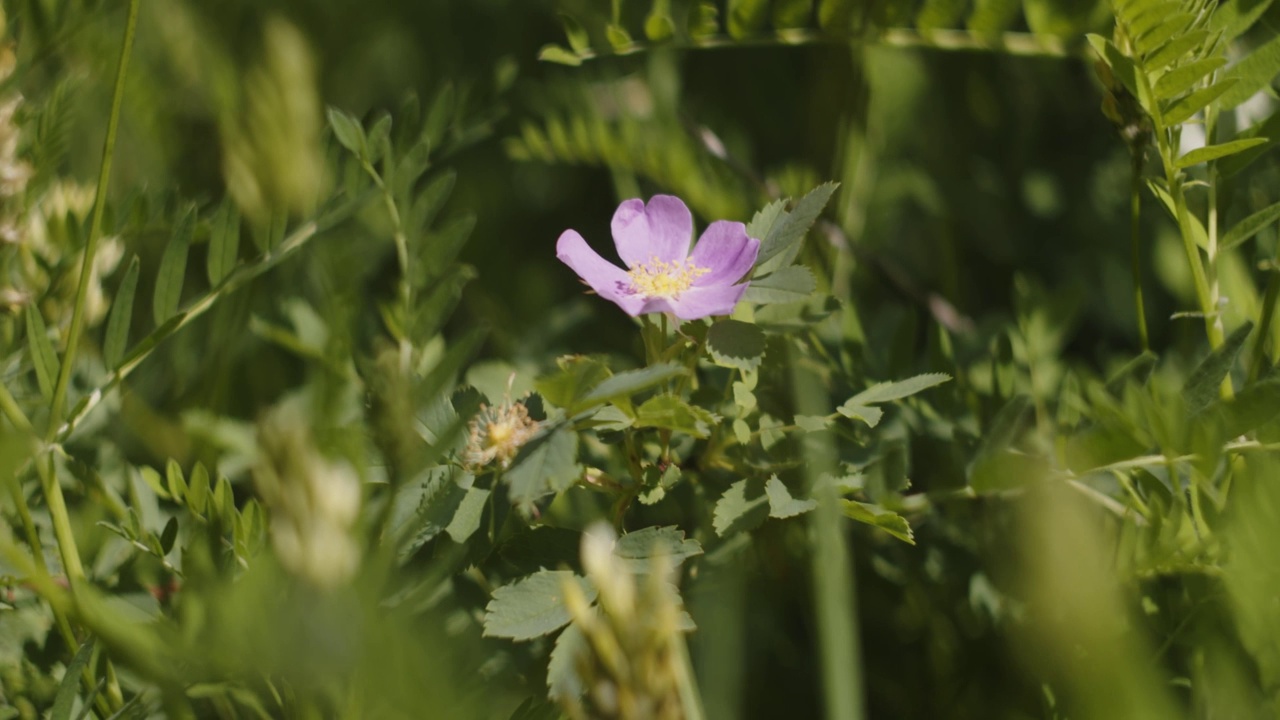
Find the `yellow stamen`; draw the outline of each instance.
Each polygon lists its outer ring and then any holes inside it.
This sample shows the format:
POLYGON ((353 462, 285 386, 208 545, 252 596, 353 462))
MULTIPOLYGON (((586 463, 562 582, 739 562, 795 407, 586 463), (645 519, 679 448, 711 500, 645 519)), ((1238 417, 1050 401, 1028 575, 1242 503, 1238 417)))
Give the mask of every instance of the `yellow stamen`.
POLYGON ((648 263, 632 267, 628 272, 632 288, 636 293, 650 297, 669 298, 678 297, 680 293, 690 288, 696 279, 708 273, 710 269, 697 266, 691 258, 682 261, 664 262, 654 255, 648 263))

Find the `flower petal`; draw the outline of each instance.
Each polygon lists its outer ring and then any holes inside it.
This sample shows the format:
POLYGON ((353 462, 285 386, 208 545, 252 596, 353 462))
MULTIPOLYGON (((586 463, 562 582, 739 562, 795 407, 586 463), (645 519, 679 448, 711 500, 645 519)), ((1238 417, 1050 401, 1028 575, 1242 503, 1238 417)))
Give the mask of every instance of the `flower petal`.
POLYGON ((655 195, 646 206, 640 198, 624 201, 615 212, 610 226, 619 255, 629 268, 649 262, 655 257, 664 262, 683 261, 688 255, 693 232, 692 216, 686 205, 678 198, 670 195, 655 195))
POLYGON ((577 231, 567 229, 557 241, 557 257, 577 273, 596 293, 618 305, 631 316, 638 316, 646 301, 643 297, 632 293, 630 289, 630 279, 625 271, 606 260, 591 248, 577 231))
POLYGON ((748 282, 737 285, 727 285, 696 287, 690 288, 671 301, 673 314, 681 320, 693 320, 715 315, 726 315, 731 314, 735 306, 747 289, 748 282))
POLYGON ((727 221, 716 221, 706 228, 693 250, 691 257, 695 265, 710 271, 694 280, 694 287, 705 287, 730 284, 742 279, 753 267, 758 256, 760 240, 748 237, 744 223, 727 221))

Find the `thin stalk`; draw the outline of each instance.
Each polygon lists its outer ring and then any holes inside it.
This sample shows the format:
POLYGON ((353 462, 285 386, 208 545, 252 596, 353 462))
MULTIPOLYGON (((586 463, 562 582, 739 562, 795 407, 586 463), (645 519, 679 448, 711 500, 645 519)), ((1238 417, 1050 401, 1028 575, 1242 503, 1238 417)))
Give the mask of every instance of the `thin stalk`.
POLYGON ((697 682, 689 656, 686 637, 682 633, 673 642, 676 659, 676 668, 678 689, 685 720, 705 720, 705 714, 697 682))
POLYGON ((1149 335, 1145 311, 1142 267, 1140 221, 1141 197, 1141 174, 1143 162, 1143 152, 1140 148, 1133 151, 1130 194, 1131 206, 1131 266, 1137 322, 1143 352, 1150 351, 1149 335))
MULTIPOLYGON (((1218 279, 1218 222, 1216 161, 1209 161, 1207 168, 1208 196, 1207 225, 1207 251, 1208 261, 1206 270, 1210 305, 1216 310, 1211 319, 1218 335, 1222 336, 1225 332, 1221 313, 1217 311, 1221 308, 1220 285, 1218 279)), ((1207 144, 1214 143, 1217 115, 1217 111, 1212 103, 1205 111, 1205 135, 1207 144)), ((1235 396, 1230 373, 1222 379, 1220 386, 1220 396, 1224 399, 1229 399, 1235 396)))
MULTIPOLYGON (((1259 321, 1258 333, 1252 351, 1248 371, 1248 379, 1251 383, 1258 378, 1266 361, 1265 351, 1269 328, 1273 320, 1277 299, 1280 294, 1280 268, 1274 267, 1275 259, 1269 271, 1269 276, 1263 301, 1262 312, 1259 321)), ((1277 252, 1277 260, 1280 260, 1280 252, 1277 252)))
POLYGON ((112 103, 103 150, 88 241, 85 249, 66 348, 50 408, 49 439, 53 436, 60 422, 76 354, 84 326, 84 318, 90 281, 101 234, 101 229, 119 122, 129 59, 135 36, 140 0, 130 0, 125 33, 118 64, 112 103))
MULTIPOLYGON (((400 278, 398 296, 401 306, 401 321, 406 323, 412 306, 412 284, 410 278, 410 262, 407 238, 396 202, 391 190, 376 170, 369 162, 361 160, 362 167, 380 190, 393 226, 393 238, 396 249, 400 278)), ((399 340, 400 366, 402 374, 407 377, 411 368, 412 344, 407 336, 408 328, 401 328, 401 336, 399 340)))

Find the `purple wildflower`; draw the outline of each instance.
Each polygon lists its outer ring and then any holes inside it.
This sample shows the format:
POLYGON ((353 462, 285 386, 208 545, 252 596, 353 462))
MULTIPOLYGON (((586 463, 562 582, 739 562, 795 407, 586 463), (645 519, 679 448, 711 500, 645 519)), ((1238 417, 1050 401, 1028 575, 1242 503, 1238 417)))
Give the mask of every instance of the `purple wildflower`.
POLYGON ((613 216, 611 227, 616 248, 627 269, 616 266, 593 251, 578 232, 567 229, 557 241, 557 257, 576 272, 599 295, 613 302, 633 317, 654 312, 670 313, 683 321, 730 314, 750 283, 740 281, 755 265, 760 241, 749 237, 742 222, 718 221, 709 224, 690 253, 693 224, 690 211, 678 197, 656 194, 647 205, 639 198, 623 201, 613 216))

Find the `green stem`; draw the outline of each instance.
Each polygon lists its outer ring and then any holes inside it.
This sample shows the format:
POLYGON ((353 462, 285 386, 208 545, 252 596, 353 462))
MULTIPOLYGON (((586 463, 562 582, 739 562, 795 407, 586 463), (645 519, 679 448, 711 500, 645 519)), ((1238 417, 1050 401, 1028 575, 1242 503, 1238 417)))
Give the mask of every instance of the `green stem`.
POLYGON ((699 690, 688 652, 686 637, 681 633, 673 642, 675 655, 678 689, 685 720, 705 720, 705 714, 699 690))
POLYGON ((48 437, 52 438, 60 422, 76 354, 84 326, 84 317, 92 272, 101 235, 101 229, 119 122, 129 59, 134 40, 140 4, 140 0, 130 0, 127 24, 118 64, 112 103, 103 150, 88 241, 85 249, 66 348, 51 404, 48 437))
MULTIPOLYGON (((1280 269, 1273 266, 1269 271, 1269 276, 1263 301, 1263 305, 1256 338, 1251 355, 1248 371, 1248 382, 1254 382, 1260 375, 1262 369, 1266 362, 1266 342, 1268 335, 1268 331, 1273 320, 1277 299, 1280 294, 1280 269)), ((1276 259, 1280 259, 1279 251, 1276 259)))
POLYGON ((1134 287, 1135 307, 1137 322, 1143 352, 1150 351, 1149 335, 1145 311, 1142 268, 1140 222, 1141 194, 1141 175, 1143 160, 1143 151, 1137 148, 1133 153, 1131 184, 1131 268, 1134 287))
POLYGON ((408 336, 408 319, 412 305, 412 283, 410 277, 410 262, 407 238, 396 202, 391 190, 376 170, 369 162, 361 160, 362 167, 380 190, 393 226, 393 239, 396 249, 400 278, 398 293, 401 309, 401 322, 407 326, 400 328, 399 347, 401 372, 407 377, 411 367, 412 345, 408 336))

